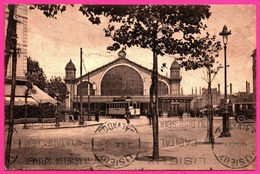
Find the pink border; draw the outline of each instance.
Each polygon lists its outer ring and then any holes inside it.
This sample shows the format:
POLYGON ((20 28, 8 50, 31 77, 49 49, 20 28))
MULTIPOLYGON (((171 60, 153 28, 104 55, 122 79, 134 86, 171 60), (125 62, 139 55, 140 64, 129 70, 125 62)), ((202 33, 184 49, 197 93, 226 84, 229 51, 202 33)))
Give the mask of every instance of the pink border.
MULTIPOLYGON (((252 4, 256 5, 257 19, 257 24, 259 24, 259 14, 260 14, 259 10, 260 0, 227 0, 210 0, 150 0, 128 0, 125 2, 118 0, 105 0, 101 1, 97 0, 54 0, 47 0, 43 1, 37 0, 0 0, 0 19, 4 19, 4 5, 7 4, 19 4, 17 3, 23 4, 50 3, 73 4, 80 4, 84 3, 93 4, 146 4, 150 3, 155 4, 212 4, 252 4)), ((1 87, 0 94, 0 143, 1 141, 0 150, 0 173, 14 173, 25 174, 29 172, 27 171, 5 171, 4 168, 4 143, 3 145, 4 139, 4 126, 3 128, 4 120, 4 79, 3 75, 4 65, 4 20, 0 20, 1 22, 0 27, 1 31, 0 36, 0 48, 1 52, 0 57, 1 62, 0 65, 0 78, 1 82, 0 83, 1 87)), ((204 173, 210 173, 217 174, 222 173, 229 174, 233 173, 240 174, 256 174, 260 172, 259 165, 259 161, 260 159, 258 155, 257 156, 257 171, 174 171, 174 173, 193 173, 197 174, 204 173)), ((43 174, 52 173, 61 173, 59 174, 68 173, 77 173, 81 174, 86 173, 91 171, 29 171, 31 173, 39 173, 43 174)), ((102 172, 111 173, 138 173, 141 171, 92 171, 94 173, 104 173, 102 172)), ((172 171, 143 171, 141 172, 154 174, 161 173, 172 173, 172 171)), ((260 135, 257 129, 257 144, 260 143, 260 135)), ((259 38, 258 40, 259 32, 259 28, 257 28, 257 46, 259 43, 259 38)), ((259 120, 256 125, 256 130, 260 125, 259 120)), ((257 106, 257 115, 259 115, 260 110, 257 106)), ((260 95, 257 96, 257 104, 260 98, 260 95)), ((257 154, 258 154, 259 150, 259 145, 257 147, 257 154)), ((257 51, 257 55, 259 55, 259 48, 257 51)), ((257 71, 257 78, 259 75, 259 71, 257 71)), ((256 86, 260 85, 258 81, 256 86)), ((257 94, 258 94, 259 90, 257 87, 257 94)), ((257 60, 257 68, 259 64, 257 60)))

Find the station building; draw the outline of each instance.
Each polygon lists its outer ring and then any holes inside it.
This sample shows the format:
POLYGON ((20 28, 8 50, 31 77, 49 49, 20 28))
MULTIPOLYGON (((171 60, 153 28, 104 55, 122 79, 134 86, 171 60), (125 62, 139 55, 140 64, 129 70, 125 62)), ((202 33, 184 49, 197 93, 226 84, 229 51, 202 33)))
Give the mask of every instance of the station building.
MULTIPOLYGON (((65 82, 67 87, 68 95, 66 102, 66 110, 80 109, 80 92, 82 95, 83 112, 87 112, 90 105, 90 111, 98 111, 106 113, 106 104, 112 101, 116 97, 130 97, 135 101, 140 102, 141 113, 149 110, 149 104, 150 100, 149 91, 152 82, 151 77, 152 71, 147 68, 136 63, 126 58, 126 52, 122 50, 118 52, 118 58, 113 61, 95 69, 92 71, 85 74, 80 77, 76 77, 76 68, 71 59, 65 67, 65 82)), ((166 114, 170 112, 174 115, 178 115, 179 108, 181 108, 185 111, 189 111, 192 98, 184 95, 180 91, 180 83, 182 79, 180 75, 180 66, 175 60, 170 67, 170 78, 159 74, 158 77, 159 110, 166 114)))

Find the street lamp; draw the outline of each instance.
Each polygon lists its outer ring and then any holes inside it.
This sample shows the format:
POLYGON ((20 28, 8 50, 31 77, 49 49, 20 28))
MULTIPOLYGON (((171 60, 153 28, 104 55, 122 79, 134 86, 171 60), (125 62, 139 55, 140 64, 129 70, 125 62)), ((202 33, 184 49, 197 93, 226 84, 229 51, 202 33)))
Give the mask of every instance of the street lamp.
POLYGON ((55 94, 57 103, 56 104, 56 110, 55 114, 56 122, 55 127, 60 127, 59 120, 58 107, 58 103, 59 91, 55 91, 57 92, 55 94))
POLYGON ((82 57, 83 51, 82 53, 82 48, 80 48, 80 83, 79 88, 80 87, 79 89, 80 93, 80 114, 79 125, 84 125, 84 118, 82 114, 83 108, 83 100, 82 91, 82 87, 80 86, 81 84, 82 86, 82 57))
POLYGON ((226 56, 226 52, 228 39, 228 35, 230 35, 232 30, 228 31, 226 24, 223 28, 223 30, 218 34, 221 35, 223 37, 224 49, 224 112, 222 113, 223 119, 223 129, 221 133, 220 137, 231 137, 231 135, 229 131, 229 112, 227 102, 227 73, 226 56))

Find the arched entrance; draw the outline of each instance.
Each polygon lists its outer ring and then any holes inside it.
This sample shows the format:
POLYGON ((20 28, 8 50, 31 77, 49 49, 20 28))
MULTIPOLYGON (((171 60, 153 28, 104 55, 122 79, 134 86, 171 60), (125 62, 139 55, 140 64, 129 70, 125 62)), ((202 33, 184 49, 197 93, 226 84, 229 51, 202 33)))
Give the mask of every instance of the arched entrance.
MULTIPOLYGON (((159 80, 158 83, 158 96, 167 95, 168 93, 168 87, 166 83, 162 81, 159 80)), ((150 87, 151 89, 151 86, 150 87)))
POLYGON ((143 81, 139 73, 134 69, 128 66, 123 65, 119 65, 119 66, 114 67, 107 71, 103 78, 101 82, 101 95, 114 96, 138 96, 143 95, 143 81))
POLYGON ((89 95, 95 95, 95 90, 93 88, 93 84, 87 81, 83 81, 83 82, 77 85, 77 95, 87 96, 88 94, 89 91, 89 95), (90 90, 88 90, 88 85, 90 88, 90 90), (81 94, 80 92, 81 89, 81 94))

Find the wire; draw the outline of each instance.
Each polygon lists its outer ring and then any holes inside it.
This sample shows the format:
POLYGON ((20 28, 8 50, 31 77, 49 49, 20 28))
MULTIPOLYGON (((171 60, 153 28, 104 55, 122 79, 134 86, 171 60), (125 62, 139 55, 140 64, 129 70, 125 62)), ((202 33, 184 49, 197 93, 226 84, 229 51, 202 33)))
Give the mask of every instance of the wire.
MULTIPOLYGON (((60 16, 60 17, 68 19, 74 21, 83 25, 84 25, 94 28, 98 30, 102 31, 104 30, 97 27, 95 27, 92 25, 90 25, 86 23, 84 23, 80 21, 74 19, 67 16, 60 16)), ((103 27, 104 27, 104 26, 103 25, 103 27)))
POLYGON ((80 47, 84 44, 75 43, 66 41, 62 39, 57 38, 43 34, 39 34, 41 33, 31 31, 30 33, 35 33, 35 34, 50 38, 55 40, 59 42, 60 41, 61 42, 70 44, 74 46, 80 46, 80 47))
MULTIPOLYGON (((85 58, 89 57, 91 55, 96 55, 104 57, 116 57, 113 55, 107 55, 99 53, 92 53, 88 54, 84 54, 86 57, 85 58)), ((107 53, 109 53, 108 51, 107 53)))

